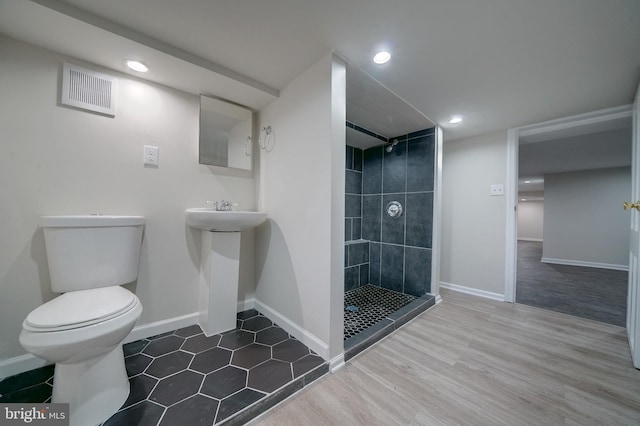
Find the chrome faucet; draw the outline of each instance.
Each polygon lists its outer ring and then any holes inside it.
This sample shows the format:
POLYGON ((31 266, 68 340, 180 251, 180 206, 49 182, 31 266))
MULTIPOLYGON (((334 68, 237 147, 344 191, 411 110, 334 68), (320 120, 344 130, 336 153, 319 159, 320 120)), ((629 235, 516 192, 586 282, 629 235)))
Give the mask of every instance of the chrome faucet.
POLYGON ((224 200, 223 199, 220 203, 216 201, 205 201, 205 204, 209 205, 213 205, 212 210, 217 211, 231 211, 232 209, 233 204, 228 201, 224 200))

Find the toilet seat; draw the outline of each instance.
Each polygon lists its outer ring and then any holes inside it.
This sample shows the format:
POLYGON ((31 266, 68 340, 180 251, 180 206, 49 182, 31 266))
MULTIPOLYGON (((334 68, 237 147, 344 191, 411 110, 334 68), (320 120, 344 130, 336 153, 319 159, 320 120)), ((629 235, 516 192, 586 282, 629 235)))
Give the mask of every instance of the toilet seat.
POLYGON ((24 329, 36 332, 52 332, 84 327, 106 321, 121 315, 134 308, 139 301, 134 294, 119 286, 113 286, 80 291, 76 291, 65 293, 37 308, 29 314, 23 323, 24 329))

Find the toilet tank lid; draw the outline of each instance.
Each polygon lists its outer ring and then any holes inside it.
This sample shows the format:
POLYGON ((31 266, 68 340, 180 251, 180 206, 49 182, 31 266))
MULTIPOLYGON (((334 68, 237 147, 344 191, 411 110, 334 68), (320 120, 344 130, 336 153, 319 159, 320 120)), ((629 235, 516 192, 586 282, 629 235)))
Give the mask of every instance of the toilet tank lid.
POLYGON ((76 215, 54 216, 42 216, 39 223, 41 227, 107 227, 130 226, 137 226, 145 224, 145 218, 141 216, 107 215, 92 214, 90 215, 76 215))

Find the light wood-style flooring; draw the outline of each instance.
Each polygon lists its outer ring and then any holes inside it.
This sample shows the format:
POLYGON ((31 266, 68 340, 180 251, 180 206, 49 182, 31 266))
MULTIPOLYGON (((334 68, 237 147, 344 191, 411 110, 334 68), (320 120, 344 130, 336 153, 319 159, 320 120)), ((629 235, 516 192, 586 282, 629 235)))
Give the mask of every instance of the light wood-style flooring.
POLYGON ((342 369, 319 380, 252 422, 252 426, 285 425, 524 425, 640 425, 640 372, 632 366, 624 328, 523 305, 498 302, 442 289, 443 301, 352 360, 342 369))

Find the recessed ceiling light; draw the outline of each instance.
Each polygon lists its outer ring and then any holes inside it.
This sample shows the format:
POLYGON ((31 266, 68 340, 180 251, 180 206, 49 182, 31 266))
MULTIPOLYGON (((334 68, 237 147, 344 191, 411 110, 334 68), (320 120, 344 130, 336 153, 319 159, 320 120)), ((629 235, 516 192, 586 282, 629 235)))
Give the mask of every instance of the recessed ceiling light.
POLYGON ((522 199, 519 200, 521 201, 526 201, 527 199, 526 198, 522 198, 522 199))
POLYGON ((146 72, 148 71, 148 67, 143 63, 135 60, 126 60, 126 65, 131 69, 138 72, 146 72))
POLYGON ((374 55, 373 60, 376 64, 382 64, 386 63, 390 60, 391 56, 390 52, 384 51, 380 51, 374 55))
POLYGON ((525 179, 524 183, 528 184, 532 182, 530 180, 526 180, 525 179))
POLYGON ((462 117, 458 116, 453 116, 449 121, 450 124, 457 124, 461 122, 462 122, 462 117))

